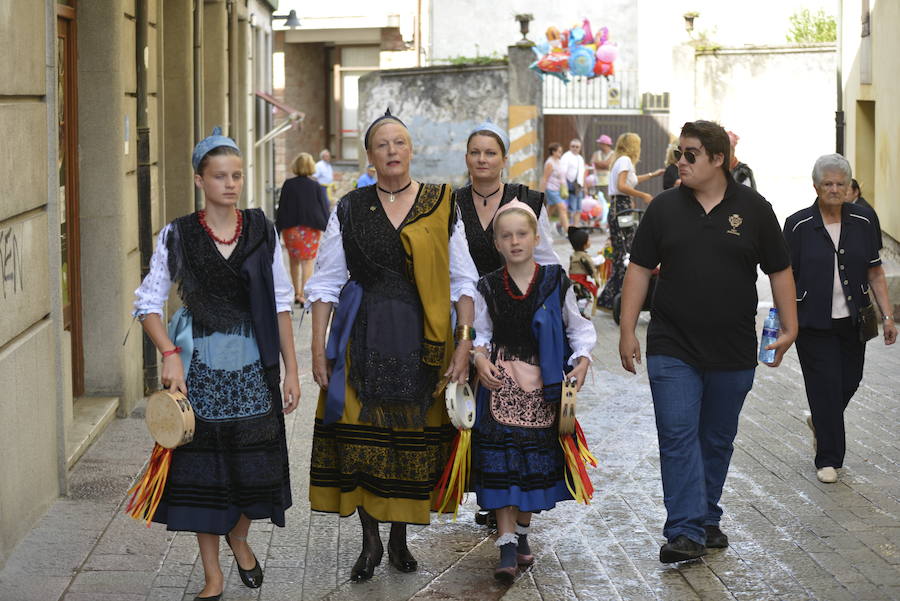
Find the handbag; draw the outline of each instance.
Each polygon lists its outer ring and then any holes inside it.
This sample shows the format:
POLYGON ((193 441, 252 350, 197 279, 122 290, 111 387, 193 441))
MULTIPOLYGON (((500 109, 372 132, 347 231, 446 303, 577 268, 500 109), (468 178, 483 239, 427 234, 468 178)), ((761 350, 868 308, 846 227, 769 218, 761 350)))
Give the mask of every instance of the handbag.
POLYGON ((873 304, 871 302, 867 305, 860 308, 858 315, 858 330, 860 343, 864 343, 876 337, 878 333, 877 318, 873 304))
POLYGON ((568 185, 567 182, 563 182, 563 183, 559 188, 559 193, 560 197, 564 200, 568 199, 569 195, 568 185))

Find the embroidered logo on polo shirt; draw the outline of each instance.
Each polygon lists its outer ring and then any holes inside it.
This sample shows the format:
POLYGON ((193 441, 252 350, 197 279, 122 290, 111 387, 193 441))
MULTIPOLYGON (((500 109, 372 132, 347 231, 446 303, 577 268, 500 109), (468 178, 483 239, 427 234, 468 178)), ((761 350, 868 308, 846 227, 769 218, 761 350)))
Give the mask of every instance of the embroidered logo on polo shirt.
POLYGON ((736 230, 742 224, 743 220, 738 214, 734 214, 728 217, 728 221, 732 228, 733 229, 727 230, 727 233, 739 236, 742 235, 736 230))

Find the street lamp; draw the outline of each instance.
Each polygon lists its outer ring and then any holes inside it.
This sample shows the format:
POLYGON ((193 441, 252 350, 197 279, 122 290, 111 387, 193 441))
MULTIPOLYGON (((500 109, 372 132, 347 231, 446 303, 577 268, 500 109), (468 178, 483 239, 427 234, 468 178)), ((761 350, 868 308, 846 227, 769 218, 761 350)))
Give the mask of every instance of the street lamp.
POLYGON ((300 26, 300 22, 297 16, 296 10, 290 10, 288 15, 277 15, 273 14, 272 17, 273 20, 278 19, 286 19, 285 25, 289 28, 293 29, 300 26))

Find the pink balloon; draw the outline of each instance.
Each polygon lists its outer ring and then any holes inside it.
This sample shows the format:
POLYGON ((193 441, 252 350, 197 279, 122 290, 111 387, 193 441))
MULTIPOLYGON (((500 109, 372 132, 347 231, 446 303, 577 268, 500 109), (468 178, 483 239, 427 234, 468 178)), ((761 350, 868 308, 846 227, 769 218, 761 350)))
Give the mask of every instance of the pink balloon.
POLYGON ((618 55, 618 50, 616 46, 612 44, 603 44, 597 50, 596 54, 598 61, 606 63, 613 63, 616 59, 618 55))
POLYGON ((599 217, 602 215, 603 209, 599 205, 595 205, 591 210, 590 213, 592 217, 599 217))

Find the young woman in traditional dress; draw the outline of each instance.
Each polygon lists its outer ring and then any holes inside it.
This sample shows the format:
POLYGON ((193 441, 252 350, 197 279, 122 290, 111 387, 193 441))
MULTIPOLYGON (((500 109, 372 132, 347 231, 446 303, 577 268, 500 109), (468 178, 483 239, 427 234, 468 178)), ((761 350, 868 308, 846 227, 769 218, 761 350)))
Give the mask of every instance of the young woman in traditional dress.
POLYGON ((237 145, 216 128, 211 136, 198 143, 192 155, 196 186, 204 192, 205 209, 174 220, 161 231, 148 274, 136 292, 135 314, 163 357, 162 384, 170 390, 186 394, 196 414, 195 434, 191 442, 174 450, 163 497, 152 521, 166 524, 169 530, 196 532, 206 581, 196 600, 219 600, 224 588, 224 577, 218 560, 219 538, 222 534, 233 551, 242 581, 250 588, 260 587, 264 574, 246 539, 252 519, 268 519, 278 526, 285 526, 285 511, 291 504, 284 416, 296 408, 300 393, 290 314, 294 291, 282 262, 282 250, 274 226, 259 209, 237 210, 243 183, 242 159, 237 145), (161 317, 171 284, 177 283, 179 294, 190 317, 192 346, 186 378, 180 349, 171 341, 161 317), (280 389, 279 353, 285 365, 284 382, 280 389))
POLYGON ((351 571, 351 580, 370 579, 384 554, 378 522, 391 522, 388 557, 393 566, 404 573, 417 570, 417 562, 407 546, 406 524, 428 524, 435 495, 434 488, 449 455, 454 430, 449 423, 439 383, 442 376, 461 382, 468 376, 468 356, 472 344, 473 296, 477 276, 449 186, 415 182, 410 175, 413 144, 405 124, 388 112, 371 124, 364 138, 368 159, 377 171, 377 185, 356 189, 343 196, 329 221, 314 274, 306 286, 306 297, 312 304, 312 353, 314 378, 322 389, 315 420, 309 493, 312 509, 348 516, 358 511, 363 529, 362 551, 351 571), (457 303, 456 350, 451 324, 451 301, 457 303), (334 303, 339 301, 327 346, 325 334, 334 303))
POLYGON ((508 161, 509 141, 507 133, 488 119, 471 132, 467 141, 466 163, 471 183, 454 191, 454 195, 460 210, 470 252, 480 277, 502 267, 503 260, 494 243, 493 219, 499 208, 516 199, 526 203, 539 218, 539 241, 534 253, 536 262, 543 265, 561 263, 553 249, 550 226, 547 211, 543 205, 545 195, 520 184, 502 182, 502 172, 508 161))
POLYGON ((571 283, 559 265, 538 266, 533 253, 539 242, 538 219, 530 207, 516 200, 501 207, 493 221, 496 247, 505 260, 505 266, 479 279, 476 296, 476 337, 473 358, 480 382, 477 398, 477 420, 473 429, 472 482, 480 507, 497 511, 500 561, 494 572, 497 580, 512 582, 518 565, 529 565, 533 560, 527 538, 533 513, 552 509, 558 501, 573 499, 565 483, 566 467, 556 422, 563 377, 574 379, 580 389, 590 362, 590 354, 597 337, 592 323, 580 315, 571 283))

